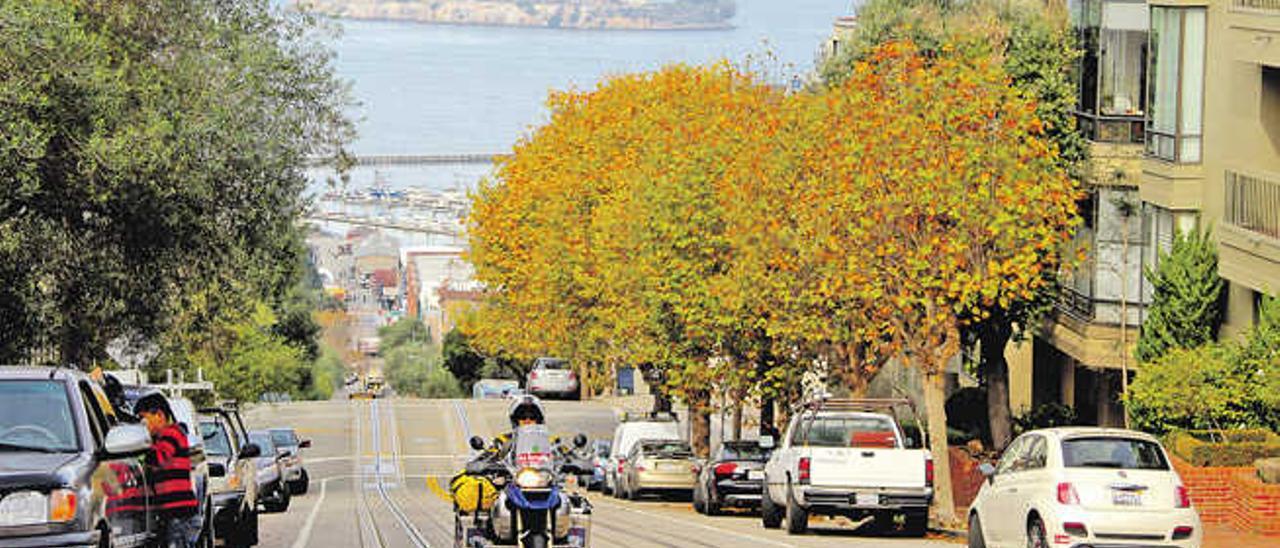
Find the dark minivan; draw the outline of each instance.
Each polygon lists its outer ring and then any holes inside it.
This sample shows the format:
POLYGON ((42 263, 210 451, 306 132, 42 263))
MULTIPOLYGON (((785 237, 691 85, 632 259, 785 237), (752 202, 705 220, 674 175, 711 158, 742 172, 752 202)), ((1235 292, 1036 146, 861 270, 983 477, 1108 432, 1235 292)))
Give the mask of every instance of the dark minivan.
POLYGON ((103 390, 84 373, 66 369, 19 367, 0 367, 0 545, 8 547, 93 546, 142 546, 150 541, 157 522, 148 510, 146 469, 144 459, 151 442, 147 429, 139 424, 119 423, 103 390))

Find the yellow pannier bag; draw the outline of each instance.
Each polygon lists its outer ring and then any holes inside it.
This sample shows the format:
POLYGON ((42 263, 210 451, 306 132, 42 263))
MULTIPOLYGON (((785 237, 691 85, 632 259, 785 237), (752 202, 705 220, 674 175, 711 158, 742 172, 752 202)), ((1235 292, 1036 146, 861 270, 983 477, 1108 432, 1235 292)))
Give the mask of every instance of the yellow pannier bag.
POLYGON ((478 508, 484 510, 490 509, 498 497, 498 492, 495 486, 485 477, 468 475, 464 473, 460 473, 452 479, 450 486, 454 501, 458 509, 464 512, 475 512, 478 508))

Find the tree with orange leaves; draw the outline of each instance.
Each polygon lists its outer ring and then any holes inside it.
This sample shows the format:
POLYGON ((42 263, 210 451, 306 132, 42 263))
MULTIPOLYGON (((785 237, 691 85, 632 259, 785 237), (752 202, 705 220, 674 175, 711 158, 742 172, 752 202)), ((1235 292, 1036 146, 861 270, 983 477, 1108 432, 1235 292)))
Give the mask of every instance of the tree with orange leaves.
POLYGON ((800 215, 819 224, 812 232, 827 235, 844 254, 828 253, 826 284, 836 284, 831 293, 858 305, 859 336, 918 370, 922 375, 930 441, 937 475, 935 506, 940 519, 954 522, 946 432, 944 372, 959 351, 962 322, 996 306, 1005 307, 1013 300, 1027 299, 1047 281, 1040 273, 1058 268, 1077 222, 1075 184, 1062 169, 1035 113, 1035 104, 1010 86, 1005 72, 994 57, 960 53, 949 48, 929 58, 908 41, 883 45, 856 67, 847 81, 825 93, 802 98, 823 144, 805 153, 802 169, 808 179, 824 182, 824 191, 796 205, 813 213, 800 215))

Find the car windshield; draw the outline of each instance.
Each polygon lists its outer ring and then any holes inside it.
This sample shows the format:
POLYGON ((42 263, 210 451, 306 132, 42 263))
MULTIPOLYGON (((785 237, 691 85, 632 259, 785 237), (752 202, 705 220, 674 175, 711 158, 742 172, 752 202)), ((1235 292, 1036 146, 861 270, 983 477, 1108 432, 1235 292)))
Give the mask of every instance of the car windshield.
POLYGON ((270 434, 258 431, 260 432, 249 432, 249 439, 251 443, 258 445, 260 450, 263 455, 270 455, 274 454, 276 450, 270 434))
POLYGON ((675 457, 692 456, 692 451, 689 445, 682 441, 651 441, 649 442, 642 442, 641 449, 644 454, 654 456, 666 456, 675 457))
POLYGON ((1151 470, 1166 470, 1170 467, 1157 443, 1146 440, 1117 437, 1086 437, 1063 440, 1062 445, 1064 467, 1101 468, 1151 470))
POLYGON ((797 426, 793 435, 792 444, 818 447, 892 448, 896 448, 897 443, 892 422, 884 417, 867 416, 869 417, 818 417, 797 426))
POLYGON ((200 426, 202 436, 204 440, 206 454, 213 456, 218 456, 223 457, 232 455, 230 443, 225 431, 218 422, 202 422, 200 426))
POLYGON ((0 383, 0 451, 76 452, 80 449, 75 420, 65 386, 62 382, 41 380, 11 380, 0 383))
POLYGON ((295 434, 292 430, 274 430, 270 432, 272 441, 276 446, 285 447, 298 446, 298 440, 295 434))
POLYGON ((539 366, 544 369, 555 370, 568 369, 568 361, 561 359, 543 359, 538 362, 539 366))
POLYGON ((721 451, 721 460, 757 460, 762 461, 768 459, 768 451, 755 444, 725 444, 721 451))

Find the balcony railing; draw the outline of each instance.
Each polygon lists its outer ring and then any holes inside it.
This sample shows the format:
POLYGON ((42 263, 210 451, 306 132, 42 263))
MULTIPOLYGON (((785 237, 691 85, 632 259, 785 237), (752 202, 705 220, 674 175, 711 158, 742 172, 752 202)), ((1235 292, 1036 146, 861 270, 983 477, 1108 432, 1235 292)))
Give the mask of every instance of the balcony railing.
POLYGON ((1145 122, 1143 117, 1095 115, 1081 112, 1076 112, 1078 128, 1086 139, 1097 142, 1142 144, 1145 139, 1145 122))
POLYGON ((1070 287, 1063 287, 1058 295, 1058 308, 1063 312, 1079 320, 1087 322, 1092 321, 1094 317, 1094 300, 1089 296, 1081 293, 1070 287))
MULTIPOLYGON (((1226 171, 1224 222, 1274 238, 1280 238, 1280 178, 1268 178, 1231 171, 1226 171)), ((1280 0, 1271 0, 1279 4, 1280 0)))
POLYGON ((1232 0, 1232 8, 1239 9, 1257 11, 1275 12, 1280 15, 1280 0, 1232 0))

